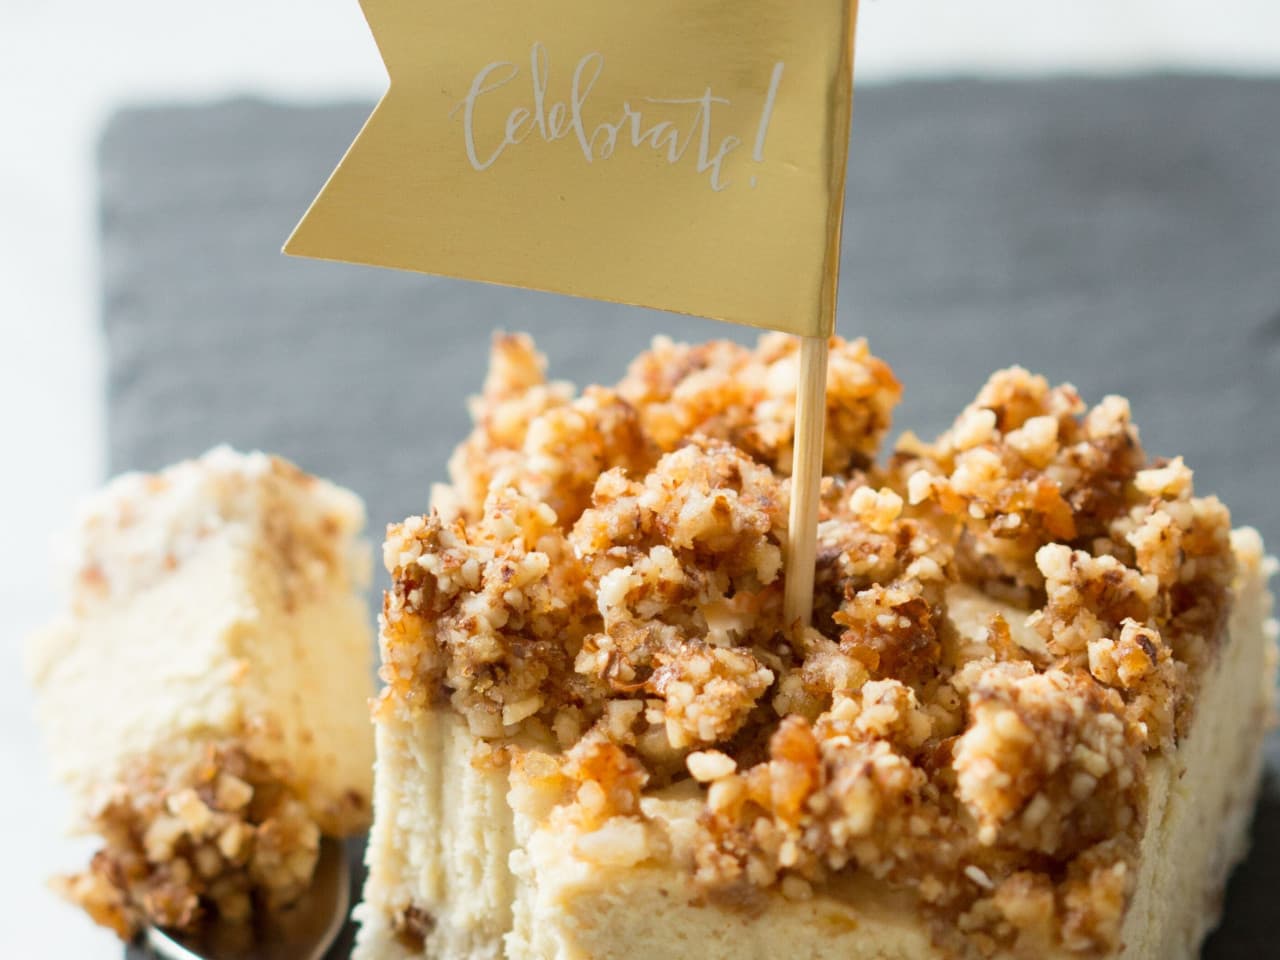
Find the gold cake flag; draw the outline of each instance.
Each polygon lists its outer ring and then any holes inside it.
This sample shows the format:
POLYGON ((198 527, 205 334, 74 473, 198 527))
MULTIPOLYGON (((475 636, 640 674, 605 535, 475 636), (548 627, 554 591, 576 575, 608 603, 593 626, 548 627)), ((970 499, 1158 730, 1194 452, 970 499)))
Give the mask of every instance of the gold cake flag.
POLYGON ((856 0, 361 0, 364 12, 390 75, 389 89, 284 248, 289 254, 383 266, 628 303, 819 337, 832 333, 850 116, 856 0))
POLYGON ((404 269, 646 306, 784 331, 801 336, 785 598, 786 620, 802 625, 810 621, 824 427, 827 339, 833 331, 851 104, 856 0, 360 0, 390 77, 388 91, 286 244, 290 254, 404 269))

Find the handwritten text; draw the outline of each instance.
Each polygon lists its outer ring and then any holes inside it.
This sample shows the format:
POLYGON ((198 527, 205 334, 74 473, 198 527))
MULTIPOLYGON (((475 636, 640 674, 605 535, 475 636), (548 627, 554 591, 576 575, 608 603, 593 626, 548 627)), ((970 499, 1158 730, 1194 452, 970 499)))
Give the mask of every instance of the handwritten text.
MULTIPOLYGON (((582 56, 571 73, 566 97, 555 100, 550 94, 552 61, 542 42, 532 44, 527 73, 529 100, 509 111, 500 125, 493 125, 483 99, 521 78, 522 67, 506 60, 489 63, 476 73, 464 98, 452 109, 455 117, 461 112, 464 147, 470 166, 481 172, 493 167, 507 151, 534 137, 548 143, 569 139, 574 140, 588 164, 609 160, 620 148, 651 149, 673 166, 691 155, 697 174, 707 176, 711 189, 721 192, 733 182, 725 176, 725 160, 744 143, 739 136, 714 132, 730 100, 714 94, 709 84, 700 95, 688 97, 642 97, 625 101, 611 112, 597 108, 591 96, 605 69, 605 57, 596 51, 582 56)), ((766 139, 785 65, 779 61, 774 67, 756 127, 752 159, 762 164, 766 139)))

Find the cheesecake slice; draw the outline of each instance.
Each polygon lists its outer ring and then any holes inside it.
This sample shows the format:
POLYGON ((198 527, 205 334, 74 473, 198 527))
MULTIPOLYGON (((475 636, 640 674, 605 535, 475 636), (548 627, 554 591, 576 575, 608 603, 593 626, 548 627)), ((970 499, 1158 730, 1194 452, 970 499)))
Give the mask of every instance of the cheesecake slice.
POLYGON ((927 444, 909 433, 877 463, 899 384, 863 344, 833 340, 813 627, 782 622, 783 572, 796 359, 791 338, 767 336, 754 348, 656 342, 615 388, 572 389, 544 381, 542 360, 525 337, 499 338, 470 437, 460 447, 430 512, 390 529, 383 556, 390 575, 380 638, 385 687, 376 708, 377 776, 357 960, 689 958, 1192 958, 1215 921, 1224 882, 1245 849, 1275 680, 1276 636, 1262 543, 1214 498, 1197 496, 1183 461, 1149 458, 1121 398, 1087 408, 1074 391, 1015 368, 995 374, 947 433, 927 444))
POLYGON ((315 866, 320 835, 341 836, 361 831, 369 819, 373 752, 367 705, 372 693, 373 639, 363 598, 372 557, 360 536, 365 516, 360 498, 273 456, 237 453, 224 447, 152 475, 132 474, 117 478, 87 505, 70 549, 74 565, 66 613, 30 641, 28 661, 51 765, 72 793, 78 829, 101 835, 103 846, 83 873, 58 879, 56 886, 100 923, 129 939, 145 924, 188 929, 207 917, 248 921, 255 908, 284 905, 305 890, 315 866))

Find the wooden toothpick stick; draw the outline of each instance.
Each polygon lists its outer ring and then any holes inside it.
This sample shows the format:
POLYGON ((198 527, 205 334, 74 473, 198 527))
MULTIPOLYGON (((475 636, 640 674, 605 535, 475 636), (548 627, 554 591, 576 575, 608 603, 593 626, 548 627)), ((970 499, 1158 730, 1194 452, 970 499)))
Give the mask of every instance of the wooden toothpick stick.
POLYGON ((825 398, 829 345, 826 337, 801 337, 800 358, 796 397, 796 416, 784 605, 785 622, 790 626, 799 620, 807 627, 810 623, 812 612, 819 502, 822 473, 825 420, 825 398))

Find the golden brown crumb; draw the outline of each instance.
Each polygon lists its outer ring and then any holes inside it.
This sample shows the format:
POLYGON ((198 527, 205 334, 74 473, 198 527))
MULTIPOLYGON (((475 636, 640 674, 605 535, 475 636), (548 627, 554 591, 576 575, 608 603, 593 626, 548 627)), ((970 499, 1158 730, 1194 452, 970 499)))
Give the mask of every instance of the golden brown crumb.
MULTIPOLYGON (((790 472, 795 411, 794 397, 798 370, 798 340, 782 333, 763 336, 754 351, 725 340, 693 346, 658 337, 650 350, 639 356, 617 388, 622 397, 637 408, 646 433, 664 450, 671 450, 695 434, 729 442, 783 476, 790 472)), ((870 464, 890 423, 891 411, 902 391, 887 364, 871 355, 864 341, 837 341, 829 362, 824 473, 841 473, 870 464)))
POLYGON ((320 831, 302 803, 285 785, 279 771, 250 756, 235 744, 210 744, 190 762, 163 769, 139 766, 102 806, 93 819, 92 828, 106 839, 106 846, 95 855, 87 871, 55 880, 57 890, 126 940, 148 924, 179 930, 190 929, 209 913, 232 922, 248 922, 255 907, 273 908, 293 901, 307 888, 318 856, 320 831))
POLYGON ((874 462, 901 388, 861 341, 833 340, 813 628, 789 631, 781 617, 796 357, 793 338, 767 335, 752 349, 721 341, 694 347, 659 338, 615 388, 591 388, 581 396, 544 379, 545 364, 526 337, 498 338, 472 436, 459 448, 434 512, 391 528, 384 556, 393 581, 383 609, 384 704, 417 709, 448 702, 479 736, 560 797, 552 816, 576 826, 580 856, 598 863, 633 864, 662 846, 661 831, 643 815, 644 793, 688 779, 704 802, 690 868, 706 895, 741 903, 774 886, 793 899, 855 869, 915 895, 961 952, 1101 951, 1114 947, 1133 882, 1149 759, 1173 749, 1194 711, 1196 691, 1219 641, 1235 569, 1228 513, 1215 498, 1196 498, 1184 463, 1147 458, 1124 401, 1111 396, 1089 410, 1074 391, 1016 368, 996 373, 950 429, 931 445, 908 434, 884 468, 874 462), (976 637, 961 630, 948 598, 959 588, 1005 602, 976 637), (560 750, 558 762, 515 747, 517 738, 560 750))
POLYGON ((409 906, 397 912, 392 919, 392 925, 399 943, 411 953, 422 953, 427 937, 435 927, 435 920, 427 911, 415 906, 409 906))
POLYGON ((1002 844, 1067 860, 1091 844, 1124 832, 1138 820, 1144 767, 1143 740, 1125 719, 1122 700, 1081 673, 1053 669, 1038 673, 1028 662, 987 665, 978 662, 966 666, 956 680, 968 692, 970 723, 952 750, 958 796, 978 823, 978 841, 986 846, 1002 844))

